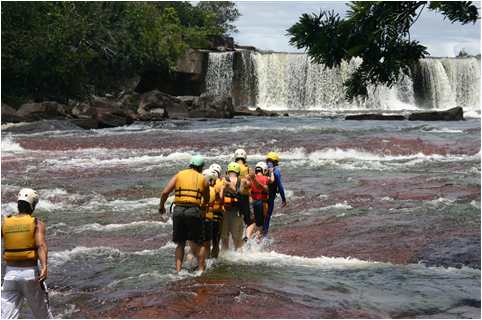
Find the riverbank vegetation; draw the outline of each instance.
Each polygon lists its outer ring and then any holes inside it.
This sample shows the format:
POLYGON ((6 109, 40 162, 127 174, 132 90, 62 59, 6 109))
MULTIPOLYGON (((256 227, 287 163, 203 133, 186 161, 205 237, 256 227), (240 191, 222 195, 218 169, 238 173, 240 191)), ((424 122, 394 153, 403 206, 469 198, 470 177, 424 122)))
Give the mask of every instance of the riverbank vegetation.
POLYGON ((233 2, 201 2, 195 5, 190 2, 2 2, 2 101, 14 105, 19 105, 28 100, 53 100, 66 103, 69 99, 81 99, 86 96, 95 94, 100 95, 120 86, 132 76, 141 74, 147 70, 168 73, 172 70, 177 59, 189 48, 202 48, 208 46, 211 38, 224 36, 236 30, 233 23, 240 14, 233 2))

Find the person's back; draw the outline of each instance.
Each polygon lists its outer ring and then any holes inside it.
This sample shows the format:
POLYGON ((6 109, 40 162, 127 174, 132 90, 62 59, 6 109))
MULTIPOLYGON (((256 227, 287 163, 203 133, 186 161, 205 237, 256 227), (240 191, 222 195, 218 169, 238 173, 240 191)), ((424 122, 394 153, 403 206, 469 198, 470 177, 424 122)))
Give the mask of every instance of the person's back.
POLYGON ((243 219, 239 209, 240 204, 239 199, 239 191, 241 183, 239 176, 240 169, 238 163, 232 162, 228 166, 227 175, 225 179, 225 184, 222 192, 223 196, 225 210, 221 233, 221 236, 223 244, 223 249, 226 250, 229 248, 229 237, 231 234, 236 249, 239 249, 243 243, 242 239, 243 229, 243 219))
POLYGON ((2 234, 4 250, 3 257, 6 263, 6 270, 2 285, 1 300, 1 313, 2 319, 18 318, 24 298, 30 307, 35 318, 52 318, 48 305, 48 300, 45 283, 48 274, 47 259, 48 249, 45 240, 45 224, 32 216, 33 212, 38 201, 38 195, 33 189, 21 189, 18 198, 18 214, 5 217, 2 222, 2 234), (41 262, 41 270, 38 269, 37 260, 41 262))

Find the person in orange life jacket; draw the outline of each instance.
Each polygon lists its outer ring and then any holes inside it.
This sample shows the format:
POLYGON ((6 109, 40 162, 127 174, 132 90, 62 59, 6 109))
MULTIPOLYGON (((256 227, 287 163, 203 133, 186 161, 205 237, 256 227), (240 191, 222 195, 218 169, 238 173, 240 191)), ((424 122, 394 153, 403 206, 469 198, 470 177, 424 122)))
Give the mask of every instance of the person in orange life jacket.
MULTIPOLYGON (((239 193, 239 208, 240 212, 243 217, 243 220, 246 226, 248 226, 252 223, 250 207, 250 192, 249 188, 242 188, 239 193)), ((240 172, 239 176, 243 179, 250 179, 250 168, 246 165, 247 161, 247 152, 243 149, 237 149, 234 153, 234 158, 235 162, 239 164, 240 168, 240 172)))
POLYGON ((282 207, 286 207, 287 203, 282 182, 280 169, 278 165, 280 159, 277 153, 273 152, 269 152, 266 157, 266 162, 268 166, 268 171, 273 172, 274 178, 274 182, 269 185, 268 208, 268 213, 265 219, 263 229, 264 236, 266 237, 268 233, 270 221, 273 211, 274 207, 274 203, 277 193, 279 193, 281 197, 282 201, 282 207))
POLYGON ((268 204, 268 184, 273 183, 274 181, 274 176, 273 171, 268 171, 267 163, 263 162, 256 163, 255 172, 251 174, 251 182, 252 180, 251 191, 252 205, 255 218, 253 223, 247 228, 247 238, 251 239, 256 232, 256 238, 261 239, 261 232, 263 228, 265 218, 267 214, 268 204), (271 174, 268 178, 267 174, 271 174))
POLYGON ((173 223, 173 242, 177 244, 175 256, 176 260, 176 271, 180 272, 183 263, 186 241, 191 241, 193 252, 199 260, 199 269, 202 273, 205 269, 206 249, 203 245, 204 241, 203 228, 202 207, 207 207, 209 200, 209 188, 208 183, 201 173, 204 165, 204 158, 198 154, 192 157, 189 169, 182 170, 172 177, 161 193, 159 212, 162 217, 166 212, 165 207, 165 203, 170 193, 175 191, 175 206, 172 217, 173 223))
POLYGON ((18 214, 2 218, 1 230, 4 248, 3 257, 6 263, 6 270, 1 289, 1 319, 7 319, 18 318, 24 298, 29 305, 35 318, 52 318, 49 308, 47 290, 44 282, 48 275, 48 248, 45 239, 45 224, 36 218, 32 214, 39 199, 37 192, 28 188, 23 188, 18 195, 18 214), (41 267, 39 272, 37 259, 40 261, 41 267))
POLYGON ((223 201, 224 198, 223 191, 224 182, 221 176, 222 169, 220 165, 216 164, 212 164, 209 169, 211 169, 216 175, 216 179, 214 183, 215 200, 213 206, 213 216, 212 227, 213 231, 212 238, 212 248, 210 254, 211 258, 217 258, 219 253, 219 249, 224 212, 223 201))
POLYGON ((203 234, 204 232, 204 240, 205 240, 204 244, 206 247, 207 256, 210 256, 211 250, 211 242, 214 238, 213 230, 213 226, 215 222, 214 217, 214 211, 216 198, 216 194, 215 185, 217 177, 217 173, 210 169, 205 169, 202 173, 205 178, 209 184, 209 190, 210 194, 208 206, 205 208, 203 225, 204 227, 203 234))
POLYGON ((229 236, 231 235, 234 243, 235 249, 241 248, 244 242, 242 238, 243 232, 243 218, 239 210, 239 191, 243 188, 249 187, 249 181, 245 179, 241 179, 239 176, 240 170, 239 164, 235 162, 228 163, 227 174, 224 180, 223 194, 224 206, 225 210, 221 234, 222 244, 223 242, 223 250, 229 250, 229 236))

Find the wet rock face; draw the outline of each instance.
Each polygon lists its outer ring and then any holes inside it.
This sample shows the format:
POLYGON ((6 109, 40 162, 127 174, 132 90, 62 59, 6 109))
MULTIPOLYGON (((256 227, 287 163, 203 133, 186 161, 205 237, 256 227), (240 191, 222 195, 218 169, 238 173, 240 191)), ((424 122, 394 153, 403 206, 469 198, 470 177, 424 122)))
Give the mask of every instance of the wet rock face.
POLYGON ((194 98, 189 109, 189 116, 192 117, 221 118, 232 118, 234 115, 234 109, 231 97, 227 96, 222 97, 216 96, 202 96, 194 98))
POLYGON ((69 112, 69 108, 63 105, 53 101, 45 101, 47 102, 35 103, 28 103, 24 104, 17 110, 16 115, 26 121, 33 121, 43 119, 61 119, 67 117, 69 112))

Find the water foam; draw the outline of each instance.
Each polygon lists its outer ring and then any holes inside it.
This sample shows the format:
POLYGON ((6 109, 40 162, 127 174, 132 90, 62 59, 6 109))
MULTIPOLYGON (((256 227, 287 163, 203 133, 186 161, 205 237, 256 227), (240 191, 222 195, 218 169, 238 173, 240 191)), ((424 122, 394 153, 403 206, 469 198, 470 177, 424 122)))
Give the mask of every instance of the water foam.
POLYGON ((166 222, 156 221, 152 220, 134 221, 134 222, 123 224, 110 224, 104 225, 97 223, 93 223, 84 225, 77 227, 73 230, 76 233, 80 233, 88 231, 107 232, 116 231, 126 229, 135 228, 140 226, 142 227, 163 226, 172 225, 172 220, 170 219, 166 222))
POLYGON ((23 152, 26 150, 18 144, 11 136, 7 135, 7 136, 1 139, 1 151, 3 152, 16 153, 23 152))

